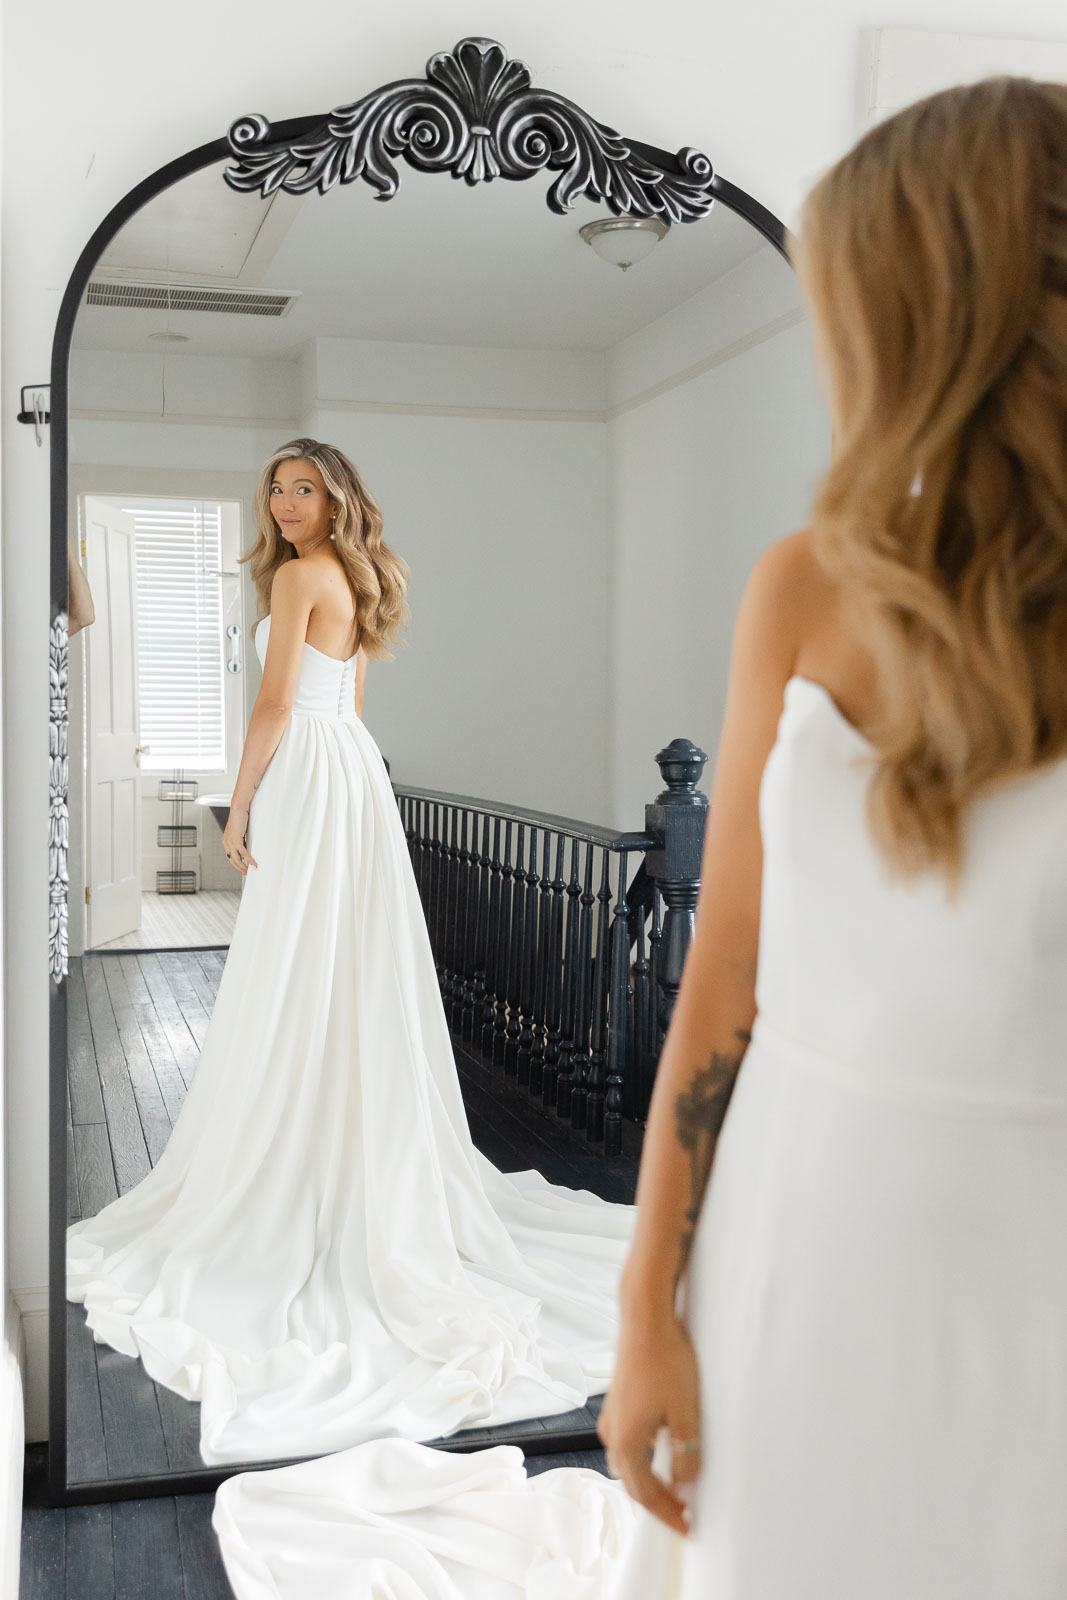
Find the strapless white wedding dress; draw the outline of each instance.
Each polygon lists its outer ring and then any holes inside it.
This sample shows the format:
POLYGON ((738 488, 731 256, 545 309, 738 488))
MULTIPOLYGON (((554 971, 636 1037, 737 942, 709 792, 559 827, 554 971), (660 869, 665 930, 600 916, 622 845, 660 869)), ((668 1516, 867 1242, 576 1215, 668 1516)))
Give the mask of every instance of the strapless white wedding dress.
POLYGON ((794 675, 762 779, 759 808, 764 851, 756 1020, 719 1143, 683 1293, 701 1373, 703 1472, 689 1495, 693 1533, 684 1541, 642 1511, 622 1562, 614 1557, 618 1486, 605 1485, 586 1522, 587 1537, 605 1539, 599 1566, 571 1526, 548 1541, 558 1587, 535 1587, 541 1568, 494 1565, 482 1527, 514 1532, 513 1511, 487 1493, 444 1496, 428 1450, 397 1454, 388 1441, 303 1468, 232 1480, 219 1492, 215 1525, 238 1600, 304 1600, 339 1593, 345 1555, 390 1557, 389 1581, 358 1592, 417 1600, 468 1593, 499 1600, 546 1594, 610 1594, 618 1600, 1063 1600, 1067 1588, 1067 759, 1017 779, 976 800, 967 817, 965 877, 957 904, 948 903, 941 877, 893 882, 868 832, 864 801, 874 752, 819 684, 794 675), (459 1553, 474 1576, 469 1587, 449 1588, 459 1553), (434 1519, 441 1501, 454 1518, 445 1547, 434 1519), (361 1496, 384 1513, 371 1531, 361 1496))
MULTIPOLYGON (((208 1464, 277 1459, 335 1451, 381 1435, 419 1440, 571 1410, 606 1389, 614 1363, 617 1279, 633 1228, 634 1209, 549 1183, 536 1172, 503 1175, 471 1143, 424 917, 398 809, 378 746, 354 710, 355 657, 343 662, 305 644, 292 715, 251 803, 246 842, 259 867, 249 868, 222 978, 193 1082, 163 1155, 148 1177, 99 1213, 68 1229, 67 1298, 83 1302, 96 1339, 141 1360, 152 1378, 201 1405, 201 1454, 208 1464)), ((269 618, 255 632, 264 659, 269 618)))

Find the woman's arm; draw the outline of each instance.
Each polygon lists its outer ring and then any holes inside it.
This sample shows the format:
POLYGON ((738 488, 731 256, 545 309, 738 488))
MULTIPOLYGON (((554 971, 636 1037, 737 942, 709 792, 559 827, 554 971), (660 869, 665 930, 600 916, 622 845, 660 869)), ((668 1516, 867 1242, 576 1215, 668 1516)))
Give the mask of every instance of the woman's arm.
MULTIPOLYGON (((807 557, 807 535, 793 535, 772 545, 756 562, 744 589, 733 636, 725 712, 712 785, 694 935, 658 1069, 647 1123, 637 1190, 637 1226, 620 1285, 621 1330, 614 1382, 601 1416, 600 1432, 631 1494, 679 1531, 684 1531, 683 1502, 650 1472, 649 1450, 660 1427, 667 1424, 673 1437, 691 1440, 700 1432, 696 1372, 688 1339, 675 1314, 675 1293, 686 1264, 719 1133, 754 1021, 762 858, 757 798, 765 762, 776 735, 786 684, 798 655, 798 605, 807 557)), ((698 1453, 677 1456, 672 1476, 675 1484, 693 1479, 699 1466, 698 1453)))
POLYGON ((248 863, 259 865, 248 855, 245 843, 250 802, 290 720, 308 622, 315 599, 315 580, 297 559, 283 564, 274 575, 271 591, 271 623, 260 686, 249 722, 223 843, 234 867, 245 875, 248 863))
POLYGON ((72 637, 82 628, 91 624, 95 619, 95 610, 87 577, 79 562, 73 542, 68 538, 68 638, 72 637))

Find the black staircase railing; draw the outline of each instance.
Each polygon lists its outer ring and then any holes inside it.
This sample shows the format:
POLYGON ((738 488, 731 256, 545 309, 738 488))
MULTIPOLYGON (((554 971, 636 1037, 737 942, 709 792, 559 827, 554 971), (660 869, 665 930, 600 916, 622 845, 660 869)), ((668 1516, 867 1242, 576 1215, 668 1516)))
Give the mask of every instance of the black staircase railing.
POLYGON ((657 1065, 693 930, 708 799, 697 787, 707 756, 688 740, 676 739, 656 757, 667 788, 646 809, 644 833, 623 834, 564 818, 468 797, 393 785, 427 922, 447 1019, 456 1040, 611 1157, 622 1150, 623 1120, 641 1124, 647 1113, 657 1065), (630 861, 637 854, 643 859, 631 878, 630 861))

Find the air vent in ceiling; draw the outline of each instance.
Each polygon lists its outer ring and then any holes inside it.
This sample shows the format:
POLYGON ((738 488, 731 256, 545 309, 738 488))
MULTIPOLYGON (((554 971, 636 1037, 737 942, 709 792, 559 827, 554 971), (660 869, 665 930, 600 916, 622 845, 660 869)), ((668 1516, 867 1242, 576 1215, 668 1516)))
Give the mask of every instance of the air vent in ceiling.
POLYGON ((281 317, 287 314, 297 298, 297 294, 248 289, 232 289, 159 283, 150 284, 122 281, 90 280, 86 304, 115 308, 225 313, 266 317, 281 317))

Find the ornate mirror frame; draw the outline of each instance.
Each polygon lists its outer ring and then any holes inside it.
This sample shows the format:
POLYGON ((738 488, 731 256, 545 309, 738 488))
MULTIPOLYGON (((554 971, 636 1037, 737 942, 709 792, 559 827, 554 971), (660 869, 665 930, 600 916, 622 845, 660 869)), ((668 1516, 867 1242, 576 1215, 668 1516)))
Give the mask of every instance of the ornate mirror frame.
MULTIPOLYGON (((605 204, 616 214, 656 218, 669 225, 697 221, 718 202, 747 220, 788 261, 785 226, 755 199, 717 174, 706 154, 686 146, 675 154, 623 137, 559 94, 533 86, 527 67, 492 40, 472 36, 429 59, 425 78, 395 81, 328 113, 271 123, 258 113, 234 121, 228 133, 177 158, 138 183, 105 217, 79 256, 63 296, 54 338, 51 371, 51 497, 49 933, 49 1495, 53 1505, 208 1491, 243 1466, 67 1486, 67 1378, 65 1264, 68 1188, 66 1116, 68 1059, 67 1014, 68 934, 68 370, 74 325, 90 276, 110 242, 139 208, 185 177, 232 156, 224 177, 233 189, 269 196, 279 188, 296 195, 362 179, 386 202, 400 187, 399 158, 418 171, 446 173, 471 185, 498 179, 524 181, 542 172, 555 175, 545 197, 550 210, 564 216, 580 195, 605 204)), ((577 1448, 597 1442, 582 1435, 558 1447, 577 1448)))

